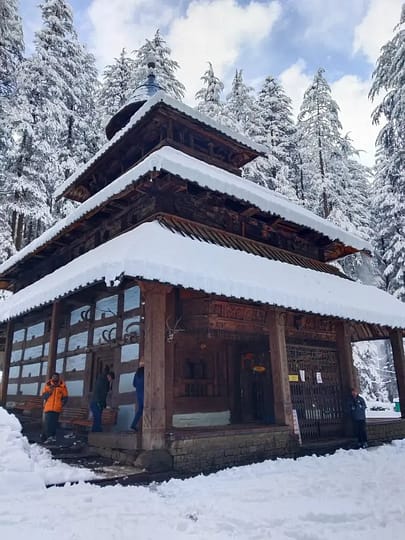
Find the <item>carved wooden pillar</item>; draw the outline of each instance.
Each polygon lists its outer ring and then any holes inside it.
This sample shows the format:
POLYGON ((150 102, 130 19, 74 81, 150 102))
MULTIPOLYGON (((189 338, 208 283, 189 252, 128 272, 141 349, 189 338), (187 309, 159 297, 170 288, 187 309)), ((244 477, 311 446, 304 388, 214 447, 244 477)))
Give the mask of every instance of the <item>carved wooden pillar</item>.
POLYGON ((10 320, 7 325, 6 335, 5 350, 4 360, 2 381, 0 401, 0 405, 5 406, 7 401, 7 391, 9 376, 10 362, 12 346, 13 330, 13 324, 10 320))
POLYGON ((401 417, 405 419, 405 361, 404 346, 403 341, 402 330, 396 329, 390 332, 390 339, 393 355, 393 360, 396 374, 399 398, 400 401, 401 417))
POLYGON ((274 414, 276 423, 282 425, 287 425, 293 428, 293 420, 292 405, 289 378, 287 352, 285 336, 285 314, 277 310, 268 310, 266 319, 268 323, 272 374, 274 398, 274 414))
POLYGON ((342 384, 343 396, 348 398, 349 400, 351 388, 357 385, 353 361, 353 357, 350 331, 348 323, 344 321, 338 321, 336 324, 336 338, 338 350, 342 384))
POLYGON ((56 368, 56 359, 57 347, 59 328, 59 322, 61 310, 61 301, 54 301, 52 308, 50 333, 48 356, 47 377, 48 381, 54 372, 56 368))
POLYGON ((144 351, 145 373, 145 400, 143 417, 142 448, 148 450, 164 448, 166 427, 166 380, 167 376, 166 351, 166 300, 171 288, 163 285, 151 283, 145 283, 141 285, 145 302, 144 317, 144 351))

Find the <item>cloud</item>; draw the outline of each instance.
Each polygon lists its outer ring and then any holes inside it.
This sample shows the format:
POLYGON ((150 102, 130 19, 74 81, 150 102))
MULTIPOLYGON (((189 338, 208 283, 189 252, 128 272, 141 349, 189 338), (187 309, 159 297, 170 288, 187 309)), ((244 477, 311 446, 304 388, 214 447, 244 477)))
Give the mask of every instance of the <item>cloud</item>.
POLYGON ((354 32, 353 51, 354 55, 359 52, 363 53, 370 63, 374 64, 379 55, 380 49, 393 35, 393 29, 400 19, 401 7, 403 0, 371 0, 368 11, 358 26, 357 25, 354 32))
POLYGON ((207 68, 207 62, 212 61, 217 76, 225 79, 235 72, 236 63, 242 52, 246 53, 246 49, 256 49, 269 35, 275 22, 281 14, 280 4, 276 1, 260 2, 252 1, 242 6, 235 0, 198 0, 190 3, 185 14, 173 22, 168 33, 168 42, 172 48, 173 58, 177 60, 181 66, 179 77, 186 86, 187 92, 186 101, 193 102, 195 93, 201 86, 200 78, 207 68))
MULTIPOLYGON (((340 118, 343 128, 343 134, 349 133, 356 148, 361 151, 360 160, 364 164, 370 166, 374 165, 374 146, 378 128, 372 125, 370 115, 374 107, 368 99, 368 93, 370 86, 370 80, 363 80, 356 75, 345 75, 330 84, 332 96, 340 107, 340 118)), ((287 94, 292 98, 294 114, 298 114, 304 93, 313 78, 313 74, 306 73, 306 63, 301 59, 279 74, 279 78, 287 94)))

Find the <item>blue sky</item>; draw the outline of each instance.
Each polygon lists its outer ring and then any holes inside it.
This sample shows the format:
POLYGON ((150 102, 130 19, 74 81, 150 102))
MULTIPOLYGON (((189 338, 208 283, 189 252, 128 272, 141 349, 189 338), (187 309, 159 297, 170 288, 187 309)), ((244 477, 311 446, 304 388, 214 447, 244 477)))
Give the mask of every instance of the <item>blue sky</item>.
MULTIPOLYGON (((75 25, 83 41, 95 55, 100 69, 113 60, 124 46, 130 51, 138 47, 159 28, 181 67, 178 76, 187 87, 186 101, 192 104, 194 95, 201 85, 199 79, 206 67, 206 61, 212 61, 216 75, 221 77, 228 89, 236 68, 243 69, 245 80, 257 88, 269 73, 280 78, 297 111, 305 90, 318 67, 324 67, 334 95, 341 109, 341 120, 345 132, 350 132, 356 146, 364 151, 361 158, 364 163, 373 164, 373 147, 377 129, 371 125, 370 116, 373 106, 367 99, 371 75, 380 47, 393 36, 392 29, 399 20, 401 0, 199 0, 174 2, 170 0, 70 0, 75 19, 75 25)), ((33 34, 41 23, 38 0, 19 0, 28 51, 31 47, 33 34)))

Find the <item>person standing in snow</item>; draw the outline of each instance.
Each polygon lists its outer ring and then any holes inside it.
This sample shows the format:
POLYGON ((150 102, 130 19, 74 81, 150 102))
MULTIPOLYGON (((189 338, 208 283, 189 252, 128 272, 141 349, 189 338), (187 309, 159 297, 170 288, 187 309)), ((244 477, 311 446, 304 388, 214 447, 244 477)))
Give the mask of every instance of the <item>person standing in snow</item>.
POLYGON ((102 412, 106 407, 107 396, 112 387, 112 383, 115 377, 113 373, 108 366, 105 366, 104 371, 97 377, 94 390, 90 404, 90 408, 93 418, 92 432, 102 432, 102 412))
POLYGON ((354 387, 351 391, 352 396, 349 402, 349 409, 351 417, 353 422, 355 434, 357 436, 359 444, 361 448, 366 448, 368 445, 368 441, 366 427, 366 410, 367 406, 364 398, 359 395, 358 389, 354 387))
POLYGON ((60 377, 59 373, 56 372, 52 374, 51 379, 47 381, 43 390, 42 395, 44 406, 45 419, 44 432, 42 437, 46 443, 56 441, 56 431, 58 424, 59 416, 68 398, 68 391, 64 382, 60 377))
POLYGON ((133 385, 136 391, 137 410, 133 421, 130 427, 132 430, 137 431, 137 425, 143 414, 144 404, 144 362, 141 357, 139 364, 139 366, 134 376, 133 385))

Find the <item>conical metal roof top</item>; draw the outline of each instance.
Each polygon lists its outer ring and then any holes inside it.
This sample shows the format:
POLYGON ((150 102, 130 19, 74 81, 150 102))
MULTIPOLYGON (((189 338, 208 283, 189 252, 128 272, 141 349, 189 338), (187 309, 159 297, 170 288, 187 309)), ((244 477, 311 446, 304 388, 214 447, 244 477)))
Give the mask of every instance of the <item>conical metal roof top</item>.
POLYGON ((132 96, 114 116, 109 121, 105 129, 108 141, 131 120, 130 119, 133 115, 145 102, 159 91, 163 90, 156 81, 155 71, 155 64, 154 60, 150 60, 147 65, 149 70, 149 73, 146 80, 136 88, 132 96))

